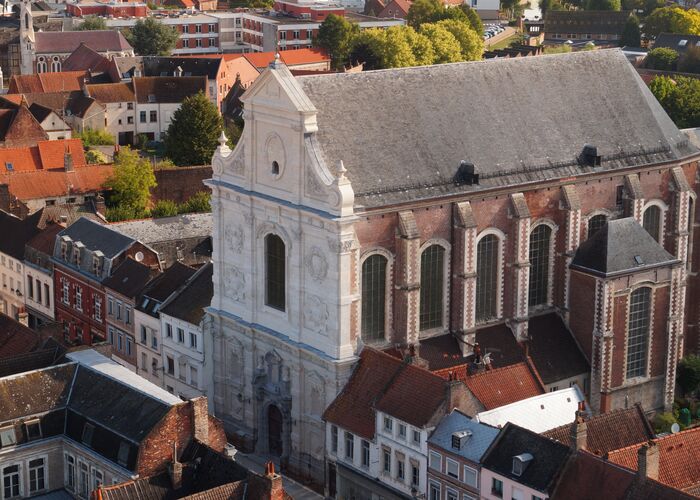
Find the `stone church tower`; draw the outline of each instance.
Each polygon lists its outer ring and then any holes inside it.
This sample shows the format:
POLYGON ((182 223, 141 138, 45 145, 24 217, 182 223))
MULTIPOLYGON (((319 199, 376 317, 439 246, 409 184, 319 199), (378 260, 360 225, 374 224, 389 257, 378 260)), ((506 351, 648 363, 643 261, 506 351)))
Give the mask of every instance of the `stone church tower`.
POLYGON ((207 182, 212 190, 214 261, 214 295, 207 320, 214 339, 215 414, 259 452, 279 455, 283 467, 323 480, 324 436, 323 411, 345 384, 356 359, 356 339, 351 336, 351 304, 358 292, 356 279, 348 270, 353 268, 359 252, 353 232, 353 194, 342 165, 327 165, 318 154, 310 134, 317 129, 315 109, 285 65, 275 61, 244 96, 246 122, 243 135, 233 152, 222 144, 213 157, 213 178, 207 182))
POLYGON ((32 0, 10 0, 6 5, 6 10, 11 10, 15 6, 19 6, 20 34, 20 68, 21 74, 30 74, 34 73, 35 34, 33 25, 32 0))

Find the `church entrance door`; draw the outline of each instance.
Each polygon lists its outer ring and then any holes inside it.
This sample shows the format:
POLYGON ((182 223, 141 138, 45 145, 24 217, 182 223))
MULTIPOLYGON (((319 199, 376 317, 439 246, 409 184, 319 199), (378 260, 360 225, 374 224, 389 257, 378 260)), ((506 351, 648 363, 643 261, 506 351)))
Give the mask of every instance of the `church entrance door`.
POLYGON ((283 419, 281 411, 274 405, 270 405, 268 408, 268 438, 269 440, 268 445, 270 454, 277 456, 281 456, 283 451, 282 437, 283 419))

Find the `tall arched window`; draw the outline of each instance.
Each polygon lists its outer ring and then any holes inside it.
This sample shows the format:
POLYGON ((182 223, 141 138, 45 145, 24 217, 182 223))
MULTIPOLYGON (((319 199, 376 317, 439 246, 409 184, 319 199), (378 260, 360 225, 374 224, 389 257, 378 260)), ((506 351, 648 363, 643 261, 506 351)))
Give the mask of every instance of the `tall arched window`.
POLYGON ((445 249, 439 245, 432 245, 423 250, 421 257, 421 271, 419 327, 421 331, 443 326, 444 300, 445 249))
POLYGON ((529 298, 528 303, 530 307, 542 305, 546 305, 548 301, 548 294, 550 275, 550 249, 552 228, 545 224, 540 224, 532 230, 530 236, 529 249, 530 261, 529 284, 529 298))
POLYGON ((265 299, 266 305, 285 312, 286 272, 285 274, 286 260, 285 244, 279 236, 272 234, 268 234, 265 238, 265 299))
POLYGON ((38 58, 37 67, 37 73, 43 73, 47 72, 47 64, 43 57, 38 58))
POLYGON ((645 211, 643 217, 643 227, 656 241, 660 242, 661 218, 661 209, 655 205, 650 205, 645 211))
POLYGON ((51 72, 60 72, 61 70, 61 63, 60 59, 56 56, 55 55, 51 64, 51 72))
POLYGON ((647 357, 651 309, 651 288, 647 287, 636 289, 630 296, 629 317, 628 323, 627 358, 626 378, 645 376, 647 368, 647 357))
POLYGON ((477 245, 477 265, 476 288, 476 321, 485 321, 497 317, 498 288, 499 271, 498 267, 499 253, 499 239, 496 235, 490 234, 481 238, 477 245))
POLYGON ((386 284, 387 258, 382 255, 374 254, 365 259, 362 266, 362 306, 361 329, 363 341, 374 341, 383 340, 385 336, 386 312, 386 284))
POLYGON ((588 223, 588 227, 587 238, 592 237, 596 232, 607 224, 607 219, 606 215, 600 214, 589 218, 588 223))

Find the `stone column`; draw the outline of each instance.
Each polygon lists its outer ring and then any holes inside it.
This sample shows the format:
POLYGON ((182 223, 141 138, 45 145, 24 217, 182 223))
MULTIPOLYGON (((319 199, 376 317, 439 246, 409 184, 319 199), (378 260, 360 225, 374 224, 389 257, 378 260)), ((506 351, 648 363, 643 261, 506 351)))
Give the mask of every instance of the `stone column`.
POLYGON ((475 340, 476 259, 476 246, 477 226, 474 219, 470 202, 462 202, 454 205, 453 232, 453 282, 452 307, 453 329, 461 334, 463 342, 461 343, 462 353, 465 357, 472 353, 475 340))
POLYGON ((513 263, 514 271, 514 284, 515 294, 514 298, 511 325, 515 336, 518 341, 525 341, 528 337, 528 322, 529 304, 528 306, 530 264, 529 259, 529 243, 531 216, 523 193, 512 193, 510 197, 514 230, 515 259, 513 263))
POLYGON ((395 336, 394 341, 403 344, 418 343, 419 325, 420 276, 420 238, 413 211, 404 211, 399 213, 399 222, 396 246, 397 251, 396 264, 395 336))
POLYGON ((673 268, 670 289, 670 300, 669 313, 667 327, 668 332, 666 370, 664 385, 664 405, 665 411, 671 411, 673 406, 676 378, 677 364, 683 353, 683 340, 685 293, 685 263, 681 262, 673 268))
POLYGON ((590 396, 591 404, 594 410, 601 413, 610 410, 609 392, 612 378, 613 325, 613 300, 612 285, 604 279, 596 279, 595 310, 591 366, 591 385, 590 396))
POLYGON ((679 346, 679 357, 683 354, 684 344, 685 305, 687 292, 689 247, 689 240, 690 234, 689 227, 692 222, 689 211, 691 202, 691 190, 683 171, 681 167, 675 167, 671 170, 672 176, 672 190, 674 194, 674 205, 672 237, 674 241, 675 255, 681 262, 678 280, 678 289, 672 288, 671 293, 671 300, 677 299, 677 316, 675 320, 680 325, 677 330, 679 346), (677 298, 674 293, 678 294, 677 298))
POLYGON ((563 207, 567 214, 566 223, 565 256, 564 283, 564 318, 567 323, 569 322, 570 306, 569 296, 570 288, 570 266, 581 239, 581 202, 575 185, 567 185, 562 187, 563 207))

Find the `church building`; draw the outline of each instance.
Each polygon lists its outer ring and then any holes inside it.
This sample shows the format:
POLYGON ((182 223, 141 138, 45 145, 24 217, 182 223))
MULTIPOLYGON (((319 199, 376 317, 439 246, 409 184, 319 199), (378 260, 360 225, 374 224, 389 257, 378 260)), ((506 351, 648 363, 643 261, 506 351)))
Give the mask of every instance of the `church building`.
POLYGON ((279 455, 283 466, 300 474, 323 479, 324 436, 323 411, 343 389, 364 345, 383 350, 408 348, 421 357, 421 347, 445 338, 456 345, 462 364, 489 352, 489 331, 505 329, 525 352, 551 316, 565 326, 557 335, 572 337, 591 365, 590 386, 584 389, 595 412, 641 404, 648 409, 664 409, 672 405, 677 362, 684 353, 697 351, 698 307, 687 300, 697 287, 696 205, 698 148, 690 136, 678 130, 619 50, 598 51, 341 74, 296 77, 277 59, 243 95, 245 122, 242 138, 233 152, 222 143, 213 157, 212 206, 214 221, 214 294, 204 329, 214 337, 214 412, 240 440, 261 452, 279 455))

